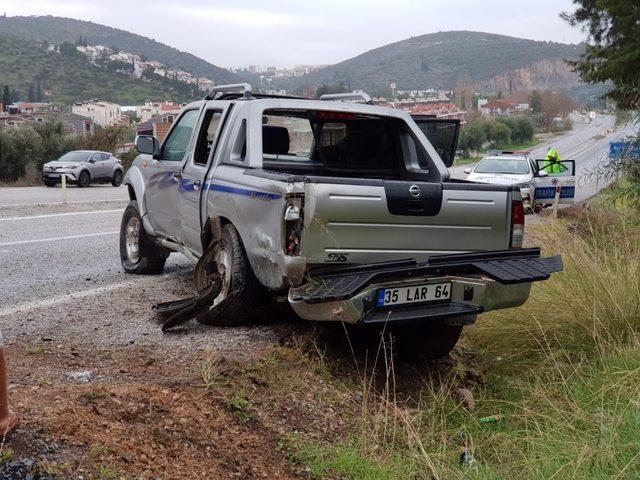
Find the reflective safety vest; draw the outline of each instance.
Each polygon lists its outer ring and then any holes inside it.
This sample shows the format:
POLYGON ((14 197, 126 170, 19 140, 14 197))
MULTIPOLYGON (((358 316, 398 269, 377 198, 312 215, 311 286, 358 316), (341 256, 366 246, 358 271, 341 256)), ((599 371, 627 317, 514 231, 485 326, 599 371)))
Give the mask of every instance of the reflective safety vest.
POLYGON ((546 160, 543 166, 543 170, 550 174, 557 174, 562 173, 563 169, 564 171, 563 166, 559 163, 560 161, 559 155, 554 148, 547 153, 546 160))

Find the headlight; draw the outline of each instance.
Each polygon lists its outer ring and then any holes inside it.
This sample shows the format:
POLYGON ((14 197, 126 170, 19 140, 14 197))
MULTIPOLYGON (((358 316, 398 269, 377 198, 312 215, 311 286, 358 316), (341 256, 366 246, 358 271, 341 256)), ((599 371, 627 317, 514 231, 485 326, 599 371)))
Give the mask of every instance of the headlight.
POLYGON ((62 167, 67 170, 71 170, 75 169, 79 167, 79 165, 71 165, 73 166, 62 167))

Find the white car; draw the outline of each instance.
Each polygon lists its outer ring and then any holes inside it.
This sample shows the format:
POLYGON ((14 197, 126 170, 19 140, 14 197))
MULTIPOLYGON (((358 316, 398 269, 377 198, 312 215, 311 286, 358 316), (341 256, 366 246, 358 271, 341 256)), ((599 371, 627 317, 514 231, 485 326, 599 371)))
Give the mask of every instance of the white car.
POLYGON ((474 167, 465 169, 464 172, 468 175, 467 180, 480 183, 486 183, 504 185, 511 185, 520 187, 522 198, 525 203, 531 205, 532 201, 532 195, 535 189, 534 180, 537 177, 543 177, 547 176, 547 172, 539 170, 535 162, 525 155, 507 154, 503 154, 497 155, 493 155, 485 157, 474 167))

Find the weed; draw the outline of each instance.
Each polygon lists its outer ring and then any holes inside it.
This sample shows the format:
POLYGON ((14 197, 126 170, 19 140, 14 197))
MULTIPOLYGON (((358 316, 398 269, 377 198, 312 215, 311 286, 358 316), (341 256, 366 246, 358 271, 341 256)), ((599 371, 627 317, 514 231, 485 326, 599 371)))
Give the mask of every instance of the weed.
POLYGON ((37 345, 33 346, 26 348, 26 352, 29 354, 40 354, 45 352, 45 350, 43 346, 41 345, 37 345))
POLYGON ((247 421, 253 418, 253 416, 249 409, 250 409, 251 405, 250 401, 246 397, 243 391, 232 394, 232 396, 228 398, 225 404, 226 408, 230 412, 238 419, 243 421, 247 421))
POLYGON ((0 463, 4 463, 9 461, 13 458, 14 454, 14 452, 11 448, 1 448, 0 451, 0 463))

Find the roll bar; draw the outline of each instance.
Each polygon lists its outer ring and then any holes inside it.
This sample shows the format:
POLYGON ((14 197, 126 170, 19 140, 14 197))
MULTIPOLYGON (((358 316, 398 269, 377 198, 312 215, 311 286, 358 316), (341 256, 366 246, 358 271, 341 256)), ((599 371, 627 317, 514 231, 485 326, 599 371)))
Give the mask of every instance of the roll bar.
POLYGON ((354 101, 359 100, 363 101, 367 104, 371 104, 373 103, 371 98, 368 94, 363 92, 361 93, 353 92, 348 93, 344 93, 328 94, 322 95, 319 99, 323 101, 354 101))
POLYGON ((252 86, 248 83, 240 83, 238 84, 233 84, 221 85, 213 87, 208 94, 203 98, 206 100, 213 100, 217 94, 222 93, 241 93, 245 99, 252 99, 252 86))

